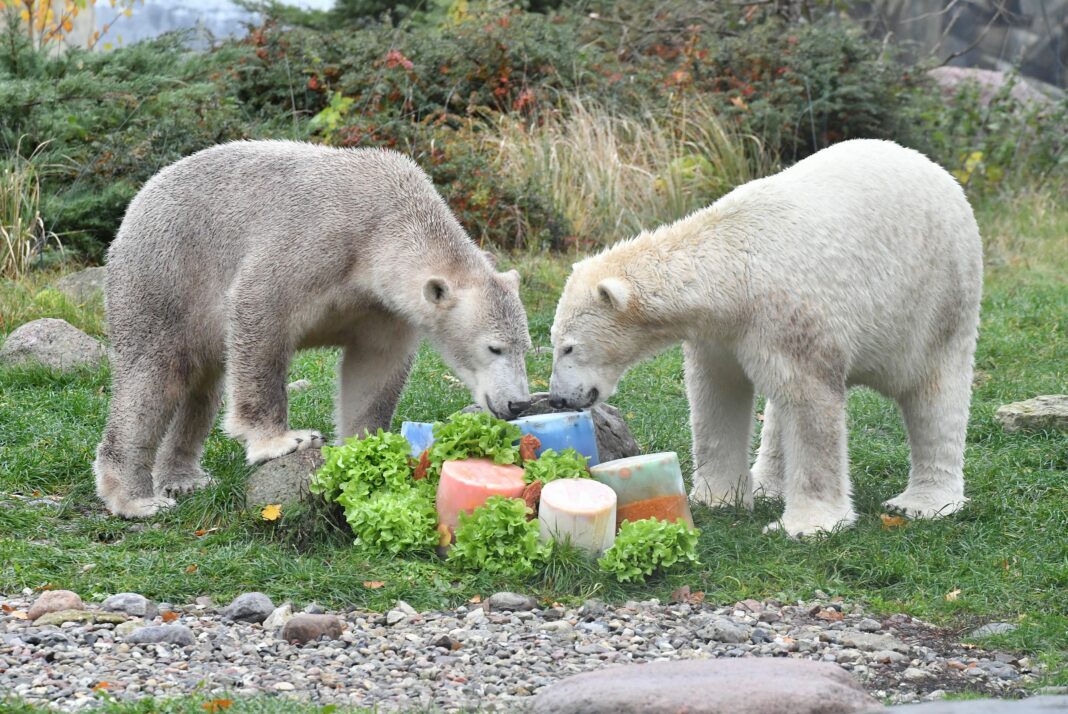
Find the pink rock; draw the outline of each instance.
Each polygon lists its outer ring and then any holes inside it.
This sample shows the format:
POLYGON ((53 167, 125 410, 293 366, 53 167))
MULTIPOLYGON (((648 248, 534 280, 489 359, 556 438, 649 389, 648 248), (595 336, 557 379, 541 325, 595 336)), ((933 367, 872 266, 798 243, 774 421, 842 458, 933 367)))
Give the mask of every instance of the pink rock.
POLYGON ((498 465, 487 459, 467 459, 452 461, 445 461, 442 466, 436 501, 440 524, 451 529, 456 529, 460 512, 470 513, 492 496, 497 495, 512 498, 521 498, 525 485, 522 467, 511 465, 498 465))
POLYGON ((84 604, 78 594, 68 590, 44 591, 35 601, 28 611, 27 615, 30 620, 35 620, 48 613, 66 610, 85 610, 84 604))

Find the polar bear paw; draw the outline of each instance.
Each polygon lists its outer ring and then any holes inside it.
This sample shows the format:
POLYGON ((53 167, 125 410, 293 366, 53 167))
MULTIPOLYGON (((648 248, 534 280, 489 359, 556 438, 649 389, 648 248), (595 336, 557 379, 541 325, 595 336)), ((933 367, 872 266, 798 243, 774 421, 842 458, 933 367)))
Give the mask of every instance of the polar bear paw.
POLYGON ((195 468, 167 474, 157 480, 156 494, 170 497, 191 492, 204 487, 211 483, 211 478, 199 468, 195 468))
POLYGON ((780 520, 769 524, 763 529, 764 533, 782 532, 789 537, 795 539, 826 535, 845 528, 853 524, 857 518, 855 513, 850 507, 844 511, 837 509, 787 509, 780 520))
POLYGON ((732 507, 743 507, 748 510, 752 510, 754 503, 752 490, 739 488, 729 489, 718 489, 699 483, 694 485, 689 495, 691 501, 713 508, 732 507))
POLYGON ((885 502, 884 506, 890 510, 902 513, 911 519, 932 519, 947 516, 962 509, 969 499, 958 493, 940 492, 911 491, 907 489, 902 494, 885 502))
POLYGON ((250 465, 257 464, 286 455, 293 452, 322 447, 325 443, 325 439, 320 432, 313 430, 292 430, 278 436, 261 439, 249 443, 247 447, 247 461, 250 465))
POLYGON ((171 498, 160 496, 132 498, 113 498, 105 501, 105 505, 113 514, 127 519, 142 518, 153 516, 160 511, 175 506, 177 502, 171 498))

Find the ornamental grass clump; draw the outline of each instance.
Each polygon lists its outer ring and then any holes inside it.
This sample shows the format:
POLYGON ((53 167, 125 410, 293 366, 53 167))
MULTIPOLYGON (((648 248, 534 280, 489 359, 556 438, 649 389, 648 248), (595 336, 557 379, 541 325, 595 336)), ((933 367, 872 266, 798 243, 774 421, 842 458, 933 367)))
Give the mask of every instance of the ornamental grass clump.
POLYGON ((525 576, 533 572, 548 552, 548 547, 540 544, 538 539, 539 529, 537 521, 527 519, 528 509, 523 500, 496 496, 492 496, 470 514, 461 513, 455 533, 455 540, 449 552, 448 561, 462 568, 510 576, 525 576))
POLYGON ((623 521, 613 544, 600 559, 599 566, 602 571, 612 574, 621 582, 643 582, 657 570, 664 570, 678 564, 699 565, 696 549, 700 531, 690 527, 681 519, 673 523, 657 519, 643 519, 636 521, 623 521))

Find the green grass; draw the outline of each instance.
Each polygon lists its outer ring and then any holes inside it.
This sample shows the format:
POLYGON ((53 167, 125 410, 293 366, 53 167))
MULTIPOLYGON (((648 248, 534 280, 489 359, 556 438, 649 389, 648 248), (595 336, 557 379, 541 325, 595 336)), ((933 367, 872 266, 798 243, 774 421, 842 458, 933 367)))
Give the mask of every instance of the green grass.
MULTIPOLYGON (((708 603, 748 598, 810 599, 816 589, 868 603, 875 611, 908 613, 963 630, 988 619, 1020 622, 1020 629, 987 643, 1033 653, 1052 667, 1046 683, 1068 683, 1064 668, 1068 643, 1068 437, 1062 433, 1004 434, 992 417, 998 405, 1042 393, 1064 392, 1068 375, 1068 250, 1055 250, 1065 235, 1040 226, 1030 244, 1020 235, 996 243, 999 258, 988 272, 966 460, 969 507, 953 517, 883 530, 880 503, 905 488, 909 458, 902 424, 894 404, 867 390, 855 391, 849 401, 851 471, 859 520, 853 528, 823 539, 799 542, 761 534, 761 528, 777 516, 779 505, 760 501, 754 511, 696 509, 702 566, 637 586, 622 587, 565 549, 542 572, 522 582, 455 570, 436 559, 385 558, 353 548, 350 536, 304 510, 288 508, 279 522, 269 523, 244 510, 242 492, 248 472, 240 446, 216 430, 207 443, 203 464, 218 482, 144 525, 109 517, 93 494, 90 461, 106 415, 109 376, 106 371, 56 375, 40 369, 0 370, 0 593, 52 585, 75 590, 90 600, 128 589, 166 602, 185 603, 202 594, 223 601, 244 590, 262 590, 277 600, 384 609, 401 597, 420 608, 452 605, 502 587, 532 591, 547 599, 667 597, 680 584, 705 592, 708 603), (28 507, 11 495, 37 492, 60 498, 61 508, 28 507), (381 589, 364 588, 367 580, 385 581, 381 589)), ((676 348, 631 370, 613 401, 621 408, 645 451, 675 450, 690 468, 690 438, 680 351, 676 348)), ((532 389, 545 389, 551 366, 548 332, 568 261, 556 257, 518 256, 535 348, 529 361, 532 389)), ((443 418, 468 402, 470 397, 430 350, 423 348, 395 420, 443 418)), ((336 353, 323 350, 300 354, 290 377, 310 379, 315 386, 291 400, 291 423, 329 432, 336 353)), ((1032 228, 1034 202, 1028 199, 980 208, 985 232, 1007 235, 1032 228)), ((0 289, 0 307, 20 305, 22 319, 42 316, 38 282, 28 287, 6 283, 0 289)), ((101 306, 58 303, 61 314, 98 333, 101 306)), ((1068 208, 1052 206, 1048 225, 1068 226, 1068 208)))

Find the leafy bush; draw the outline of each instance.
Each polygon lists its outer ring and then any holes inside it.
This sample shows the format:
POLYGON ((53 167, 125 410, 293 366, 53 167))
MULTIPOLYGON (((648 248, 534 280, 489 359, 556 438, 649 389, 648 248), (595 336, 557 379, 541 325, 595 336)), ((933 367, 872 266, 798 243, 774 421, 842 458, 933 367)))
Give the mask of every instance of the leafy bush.
POLYGON ((428 550, 434 547, 438 542, 437 527, 438 516, 434 504, 433 491, 418 486, 404 491, 390 491, 378 492, 368 497, 350 498, 345 494, 338 500, 345 508, 345 517, 356 538, 356 544, 395 555, 405 552, 428 550))
POLYGON ((495 574, 522 576, 532 573, 546 552, 546 548, 538 543, 539 526, 536 520, 527 520, 528 509, 522 500, 493 496, 470 514, 460 513, 454 540, 447 559, 460 567, 495 574))
POLYGON ((472 413, 460 413, 453 416, 445 423, 436 423, 433 428, 434 442, 429 450, 430 467, 427 476, 435 480, 440 474, 443 461, 482 457, 491 459, 498 464, 516 464, 519 460, 519 448, 517 443, 521 436, 520 428, 485 412, 472 413))
POLYGON ((627 520, 622 523, 612 547, 608 549, 598 562, 602 571, 613 574, 620 582, 642 582, 659 569, 665 569, 681 563, 698 565, 696 549, 700 531, 691 528, 682 520, 672 523, 656 519, 645 519, 632 522, 627 520))
POLYGON ((363 438, 351 437, 339 446, 323 446, 325 462, 312 479, 309 488, 312 493, 320 494, 328 501, 336 500, 344 505, 346 500, 352 502, 359 501, 380 490, 404 491, 410 488, 413 481, 409 458, 410 444, 402 435, 384 431, 380 428, 377 433, 363 438))
POLYGON ((558 453, 551 449, 545 449, 537 459, 524 462, 524 478, 528 484, 539 480, 544 484, 563 478, 579 478, 588 476, 589 472, 587 464, 588 458, 573 449, 569 448, 558 453))

